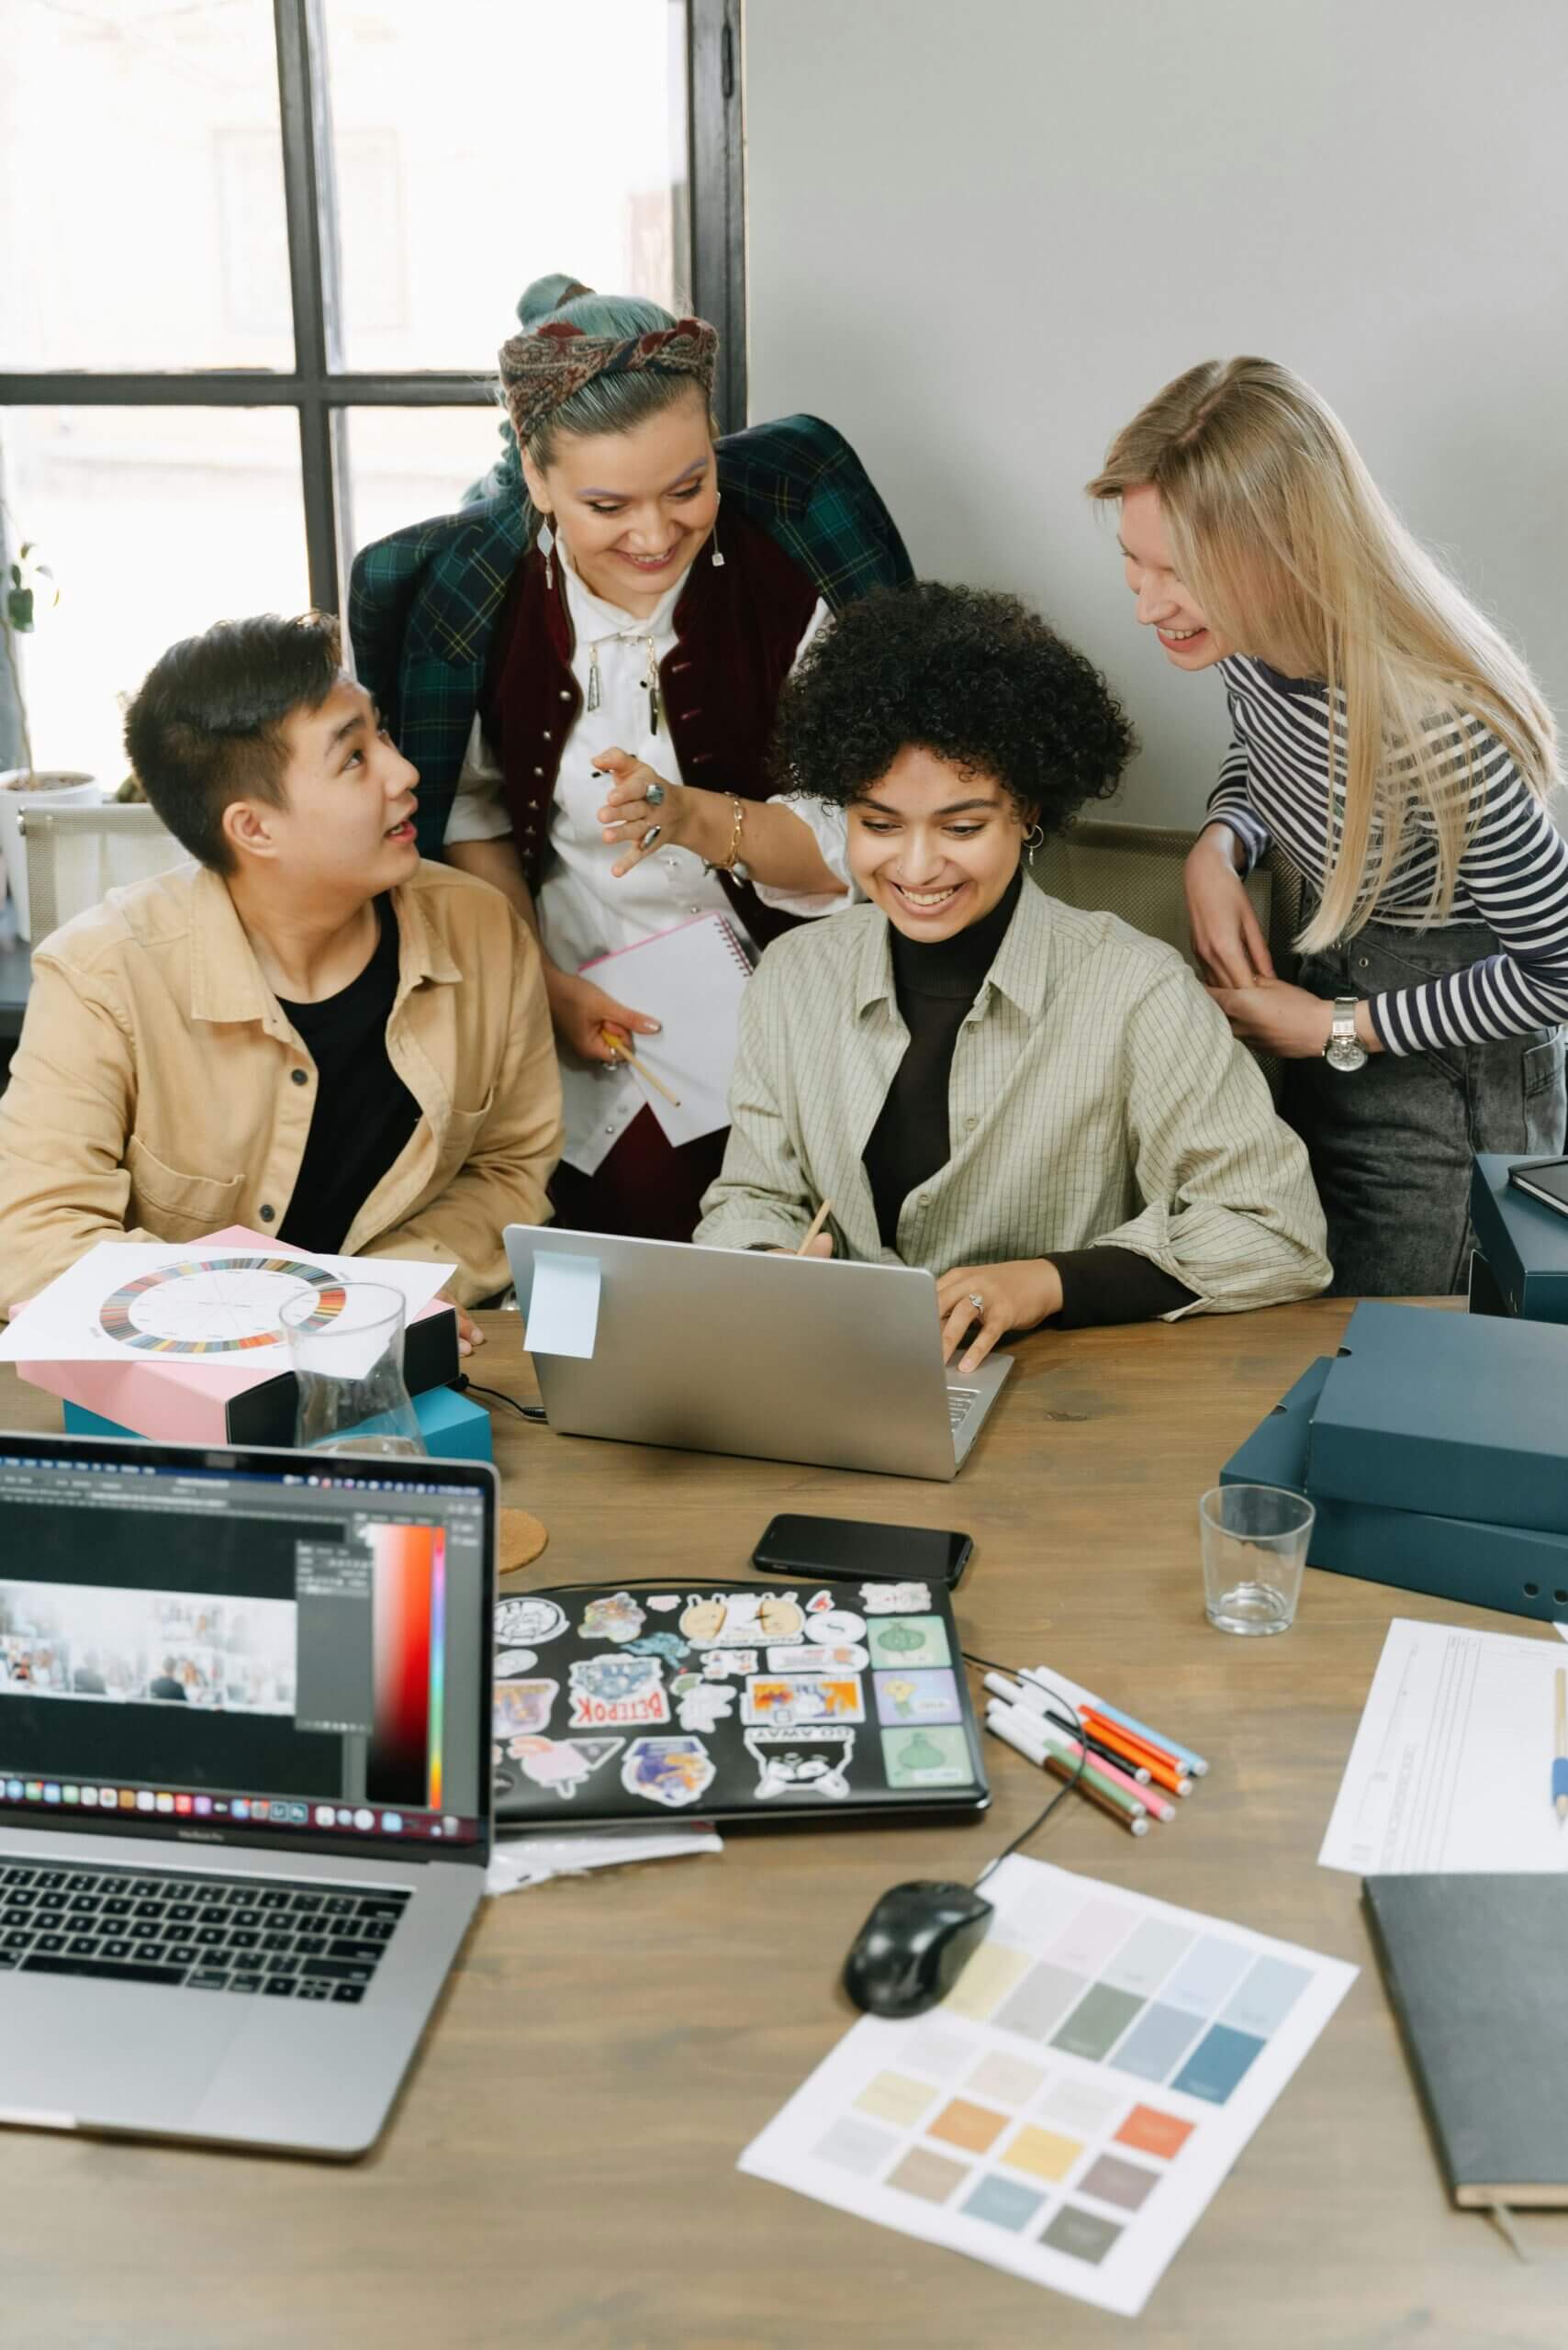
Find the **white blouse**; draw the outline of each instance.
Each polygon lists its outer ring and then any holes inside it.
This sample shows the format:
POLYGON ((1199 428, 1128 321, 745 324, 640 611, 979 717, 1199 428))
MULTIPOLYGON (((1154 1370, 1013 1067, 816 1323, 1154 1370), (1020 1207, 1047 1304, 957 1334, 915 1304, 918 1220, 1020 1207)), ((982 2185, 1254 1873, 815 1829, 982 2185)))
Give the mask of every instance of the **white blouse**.
MULTIPOLYGON (((693 851, 676 845, 664 845, 617 879, 610 869, 624 849, 603 843, 599 817, 610 779, 592 771, 594 755, 617 745, 670 783, 682 780, 662 707, 651 725, 647 680, 677 643, 674 614, 688 576, 684 572, 644 619, 631 615, 590 591, 567 560, 562 570, 574 641, 571 667, 584 703, 566 739, 549 816, 543 878, 535 901, 544 951, 559 968, 570 970, 711 911, 722 913, 755 954, 755 946, 717 878, 693 851), (587 707, 597 670, 597 707, 587 707)), ((594 1173, 646 1099, 624 1066, 585 1061, 562 1049, 566 1161, 586 1175, 594 1173)), ((501 769, 476 716, 443 839, 448 844, 509 836, 513 827, 501 795, 501 769)), ((756 884, 763 902, 801 916, 827 914, 853 903, 846 856, 846 823, 843 808, 812 800, 786 802, 807 824, 831 870, 846 884, 844 894, 791 893, 756 884)), ((819 599, 796 649, 796 664, 830 615, 819 599)), ((607 990, 619 992, 607 973, 607 990)))

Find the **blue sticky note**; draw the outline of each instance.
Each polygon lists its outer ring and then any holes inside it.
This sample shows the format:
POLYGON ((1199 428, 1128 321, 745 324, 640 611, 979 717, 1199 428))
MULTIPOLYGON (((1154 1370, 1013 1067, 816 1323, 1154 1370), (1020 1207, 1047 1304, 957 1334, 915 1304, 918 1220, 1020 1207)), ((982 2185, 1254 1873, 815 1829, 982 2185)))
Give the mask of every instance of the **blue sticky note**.
POLYGON ((589 1257, 540 1252, 535 1255, 532 1287, 525 1317, 525 1344, 531 1354, 547 1353, 590 1360, 594 1352, 600 1287, 599 1260, 589 1257))

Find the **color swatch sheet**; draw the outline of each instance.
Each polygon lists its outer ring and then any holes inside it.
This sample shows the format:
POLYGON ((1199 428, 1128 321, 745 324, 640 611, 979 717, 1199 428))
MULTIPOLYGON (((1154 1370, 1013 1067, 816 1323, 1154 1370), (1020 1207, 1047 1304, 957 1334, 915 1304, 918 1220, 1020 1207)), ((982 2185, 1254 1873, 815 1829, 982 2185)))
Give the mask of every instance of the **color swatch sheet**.
POLYGON ((1358 1972, 1353 1965, 1015 1855, 984 1885, 997 1915, 946 2002, 914 2020, 861 2020, 740 2158, 742 2170, 1123 2314, 1136 2314, 1251 2134, 1331 2016, 1358 1972))
POLYGON ((1554 1766, 1558 1755, 1557 1681, 1568 1662, 1557 1641, 1395 1618, 1390 1627, 1320 1853, 1319 1864, 1359 1874, 1568 1872, 1568 1824, 1556 1816, 1554 1766))

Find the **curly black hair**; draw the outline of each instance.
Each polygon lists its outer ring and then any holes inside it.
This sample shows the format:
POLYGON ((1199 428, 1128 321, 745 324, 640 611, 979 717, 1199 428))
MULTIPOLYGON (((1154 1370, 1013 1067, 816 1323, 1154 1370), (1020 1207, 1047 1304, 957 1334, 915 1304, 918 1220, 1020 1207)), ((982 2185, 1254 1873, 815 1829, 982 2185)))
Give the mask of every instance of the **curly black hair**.
POLYGON ((1033 810, 1047 834, 1062 830, 1083 801, 1110 797, 1137 745, 1133 729, 1101 674, 1020 599, 1009 594, 918 580, 902 588, 879 591, 848 606, 812 644, 780 698, 771 754, 775 789, 846 804, 868 794, 905 748, 917 747, 1002 786, 1022 814, 1033 810))

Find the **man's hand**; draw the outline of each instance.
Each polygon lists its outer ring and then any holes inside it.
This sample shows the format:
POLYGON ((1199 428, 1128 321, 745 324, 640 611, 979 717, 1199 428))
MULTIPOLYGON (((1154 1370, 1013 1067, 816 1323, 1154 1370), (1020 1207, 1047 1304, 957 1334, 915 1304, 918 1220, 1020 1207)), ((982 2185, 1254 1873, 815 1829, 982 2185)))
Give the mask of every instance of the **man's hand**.
POLYGON ((1267 945, 1235 862, 1238 845, 1230 827, 1218 823, 1205 827, 1184 862, 1184 885, 1193 946, 1206 982, 1238 990, 1275 977, 1267 945))
POLYGON ((622 1043, 629 1043, 633 1035, 658 1035, 660 1023, 621 1003, 588 979, 547 964, 543 977, 557 1039, 583 1060, 613 1063, 622 1058, 603 1031, 622 1043))
POLYGON ((458 1341, 460 1356, 468 1355, 476 1348, 484 1343, 484 1333, 469 1315, 451 1298, 443 1292, 438 1294, 435 1303, 453 1306, 456 1318, 458 1341))
MULTIPOLYGON (((1237 1037, 1286 1058, 1320 1057, 1328 1041, 1333 1019, 1333 1002, 1295 986, 1275 979, 1238 989, 1212 986, 1206 990, 1223 1012, 1237 1037)), ((1356 1034, 1370 1053, 1382 1049, 1364 1003, 1357 1005, 1356 1034)))
POLYGON ((944 1361, 949 1360, 968 1332, 976 1332, 958 1368, 964 1374, 976 1369, 1007 1331, 1031 1329, 1060 1310, 1064 1300, 1058 1268, 1046 1259, 954 1269, 937 1281, 937 1306, 941 1317, 944 1361))

